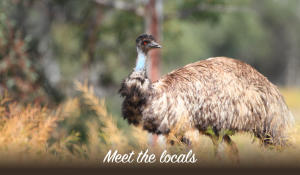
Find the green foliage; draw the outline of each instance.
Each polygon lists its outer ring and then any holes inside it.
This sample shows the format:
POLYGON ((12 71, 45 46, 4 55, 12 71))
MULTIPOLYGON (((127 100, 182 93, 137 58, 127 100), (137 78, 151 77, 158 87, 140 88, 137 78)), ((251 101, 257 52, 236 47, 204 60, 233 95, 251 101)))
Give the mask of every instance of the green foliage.
POLYGON ((10 21, 8 14, 10 13, 8 5, 13 5, 6 1, 2 1, 0 7, 0 11, 2 11, 0 18, 0 76, 1 74, 0 83, 0 87, 12 94, 14 98, 18 98, 20 100, 29 101, 38 100, 43 101, 43 93, 41 89, 38 81, 39 76, 32 59, 28 56, 27 51, 27 43, 28 43, 22 35, 22 32, 16 28, 14 21, 10 21))
POLYGON ((194 21, 205 20, 217 21, 218 20, 220 15, 222 12, 222 8, 225 7, 225 0, 190 0, 186 1, 181 1, 181 5, 180 3, 178 10, 180 11, 180 17, 194 21))

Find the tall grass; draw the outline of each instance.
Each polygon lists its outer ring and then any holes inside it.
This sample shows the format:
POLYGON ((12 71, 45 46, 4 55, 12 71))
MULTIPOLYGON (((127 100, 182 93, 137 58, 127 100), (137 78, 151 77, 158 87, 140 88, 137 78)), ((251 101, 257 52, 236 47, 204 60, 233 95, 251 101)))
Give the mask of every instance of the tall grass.
POLYGON ((78 163, 91 164, 99 162, 108 151, 116 149, 121 152, 125 152, 130 150, 137 149, 141 150, 147 148, 147 133, 139 128, 134 127, 130 127, 131 130, 130 135, 124 135, 123 131, 118 128, 113 116, 107 112, 104 99, 97 98, 94 94, 93 88, 87 85, 76 82, 75 85, 80 94, 76 97, 68 100, 63 104, 55 109, 49 109, 38 104, 28 105, 21 104, 17 102, 12 101, 7 94, 3 95, 0 100, 0 165, 27 164, 39 163, 40 164, 54 164, 58 165, 62 164, 78 163), (86 128, 85 132, 87 136, 86 141, 83 141, 81 133, 75 129, 67 128, 78 123, 86 128), (134 143, 129 143, 130 138, 136 141, 134 143), (89 111, 88 115, 86 111, 89 111))
MULTIPOLYGON (((151 144, 148 144, 148 133, 140 128, 130 126, 126 134, 117 124, 116 117, 111 115, 107 110, 104 99, 100 99, 94 95, 93 88, 88 86, 87 83, 82 84, 76 81, 75 86, 79 93, 76 97, 70 99, 56 108, 52 109, 36 104, 30 104, 26 105, 10 99, 9 94, 5 94, 0 97, 0 165, 53 165, 57 166, 90 165, 101 165, 103 159, 108 150, 115 149, 122 153, 127 153, 133 151, 137 152, 148 149, 158 155, 165 148, 159 147, 153 148, 151 144)), ((259 142, 254 139, 250 134, 242 133, 237 134, 231 138, 237 143, 240 154, 240 165, 235 165, 225 153, 223 160, 215 159, 213 152, 213 146, 209 138, 193 133, 197 138, 193 147, 193 150, 198 160, 196 166, 268 166, 275 165, 288 166, 295 165, 300 159, 300 126, 298 122, 291 132, 291 136, 293 145, 281 152, 261 147, 259 142)), ((298 96, 292 94, 293 92, 297 94, 300 92, 295 90, 291 91, 286 90, 282 90, 296 118, 300 116, 299 110, 300 105, 294 102, 300 99, 290 99, 298 96)), ((169 137, 165 139, 167 143, 171 140, 175 141, 175 146, 167 146, 168 152, 184 152, 188 149, 171 133, 169 137)))

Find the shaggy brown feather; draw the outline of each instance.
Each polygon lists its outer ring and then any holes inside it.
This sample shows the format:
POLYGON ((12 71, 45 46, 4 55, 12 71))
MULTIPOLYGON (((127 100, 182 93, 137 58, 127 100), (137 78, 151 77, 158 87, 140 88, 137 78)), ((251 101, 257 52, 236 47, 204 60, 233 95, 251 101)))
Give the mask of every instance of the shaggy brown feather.
POLYGON ((286 130, 293 123, 294 119, 278 89, 265 77, 249 65, 243 62, 234 59, 222 57, 216 57, 189 64, 166 75, 153 84, 148 78, 145 71, 133 71, 128 78, 123 81, 120 93, 125 99, 122 106, 122 112, 124 117, 129 123, 138 124, 142 124, 145 129, 154 133, 167 135, 183 117, 187 117, 180 125, 182 131, 187 131, 196 128, 201 132, 205 132, 207 128, 212 127, 216 133, 225 130, 252 132, 261 139, 265 143, 280 145, 284 144, 286 140, 286 130), (269 141, 264 139, 269 137, 269 141))

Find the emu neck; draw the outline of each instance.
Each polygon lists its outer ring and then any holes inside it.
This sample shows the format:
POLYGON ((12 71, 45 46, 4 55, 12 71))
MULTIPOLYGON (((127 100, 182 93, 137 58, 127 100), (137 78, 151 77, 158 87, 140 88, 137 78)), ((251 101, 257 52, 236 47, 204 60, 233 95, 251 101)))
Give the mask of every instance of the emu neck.
POLYGON ((143 51, 138 48, 137 47, 137 52, 138 54, 136 64, 135 71, 141 71, 146 70, 146 66, 147 54, 143 52, 143 51))

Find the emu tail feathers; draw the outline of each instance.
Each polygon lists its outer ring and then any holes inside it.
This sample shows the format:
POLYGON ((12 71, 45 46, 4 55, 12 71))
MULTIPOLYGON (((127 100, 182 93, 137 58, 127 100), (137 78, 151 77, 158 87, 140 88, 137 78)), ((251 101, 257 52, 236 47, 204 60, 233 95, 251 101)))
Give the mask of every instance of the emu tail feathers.
POLYGON ((294 123, 294 117, 290 110, 288 108, 286 104, 283 99, 280 105, 281 110, 277 111, 282 113, 273 113, 278 117, 273 117, 273 121, 269 121, 268 125, 262 135, 260 136, 264 144, 265 145, 284 146, 290 145, 289 144, 290 140, 289 136, 289 132, 292 127, 293 127, 294 123))

